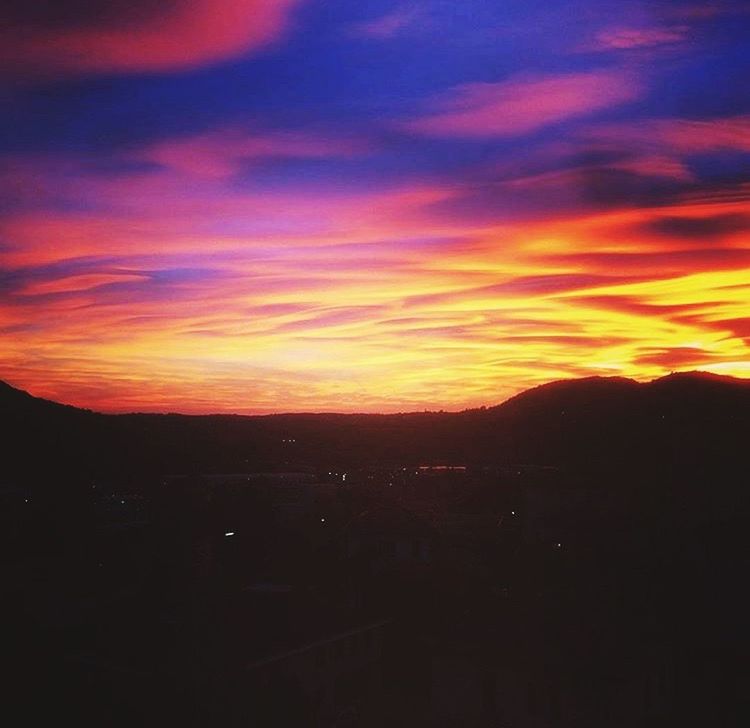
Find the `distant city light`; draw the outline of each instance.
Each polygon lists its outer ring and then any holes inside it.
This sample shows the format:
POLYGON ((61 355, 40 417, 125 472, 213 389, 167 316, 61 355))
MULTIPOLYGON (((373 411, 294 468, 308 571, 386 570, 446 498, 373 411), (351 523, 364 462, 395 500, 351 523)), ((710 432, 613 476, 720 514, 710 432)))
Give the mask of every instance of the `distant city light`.
POLYGON ((324 517, 320 519, 321 524, 322 523, 325 523, 325 519, 324 517))

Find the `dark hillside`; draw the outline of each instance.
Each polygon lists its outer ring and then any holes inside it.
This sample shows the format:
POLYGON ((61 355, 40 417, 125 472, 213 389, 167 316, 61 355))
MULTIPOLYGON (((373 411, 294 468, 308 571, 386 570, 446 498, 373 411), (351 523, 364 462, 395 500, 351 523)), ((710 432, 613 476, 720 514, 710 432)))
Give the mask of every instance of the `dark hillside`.
POLYGON ((380 415, 298 414, 266 416, 103 415, 39 399, 4 384, 0 388, 0 405, 6 425, 6 469, 12 473, 62 471, 105 473, 241 472, 263 468, 320 467, 335 462, 340 465, 449 463, 482 464, 518 463, 564 465, 621 472, 733 470, 741 463, 750 426, 750 382, 724 377, 693 373, 672 375, 644 385, 624 378, 593 378, 556 382, 529 390, 496 407, 453 413, 420 413, 380 415))

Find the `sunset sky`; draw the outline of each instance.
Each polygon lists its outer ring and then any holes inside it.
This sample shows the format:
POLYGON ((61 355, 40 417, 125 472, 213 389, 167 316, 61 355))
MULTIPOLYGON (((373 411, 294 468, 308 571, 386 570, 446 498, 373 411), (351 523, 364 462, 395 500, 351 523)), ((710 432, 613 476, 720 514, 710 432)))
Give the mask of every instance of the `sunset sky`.
POLYGON ((675 0, 135 0, 9 0, 0 13, 0 378, 39 396, 103 411, 240 412, 449 410, 496 403, 525 388, 560 378, 613 374, 648 379, 676 370, 698 369, 750 377, 750 5, 744 1, 702 2, 675 0))

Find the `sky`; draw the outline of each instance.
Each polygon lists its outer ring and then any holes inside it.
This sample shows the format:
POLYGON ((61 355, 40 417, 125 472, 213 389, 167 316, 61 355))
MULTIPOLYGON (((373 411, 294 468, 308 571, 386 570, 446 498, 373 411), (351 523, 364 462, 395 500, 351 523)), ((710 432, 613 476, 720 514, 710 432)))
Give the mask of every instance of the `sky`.
POLYGON ((646 380, 674 371, 697 369, 750 377, 750 5, 741 1, 647 0, 110 0, 5 0, 0 18, 0 378, 33 394, 101 411, 225 412, 454 410, 497 403, 526 388, 557 379, 614 374, 646 380))

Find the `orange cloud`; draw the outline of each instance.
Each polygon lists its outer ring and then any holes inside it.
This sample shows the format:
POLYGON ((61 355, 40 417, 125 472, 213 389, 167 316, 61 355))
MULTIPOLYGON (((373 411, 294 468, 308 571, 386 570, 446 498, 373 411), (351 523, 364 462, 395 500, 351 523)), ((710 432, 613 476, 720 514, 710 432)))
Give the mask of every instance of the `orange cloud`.
MULTIPOLYGON (((321 189, 313 183, 269 190, 228 180, 236 163, 232 145, 221 133, 196 137, 196 155, 218 173, 203 176, 184 161, 191 153, 177 142, 136 152, 155 160, 155 149, 170 150, 154 169, 104 175, 59 159, 15 161, 24 199, 40 208, 21 210, 2 222, 0 309, 0 377, 38 394, 100 409, 214 411, 456 409, 495 402, 524 388, 552 379, 595 374, 621 374, 643 378, 694 366, 746 376, 749 370, 750 248, 744 230, 750 215, 749 200, 677 195, 647 208, 626 204, 605 210, 581 206, 507 220, 493 207, 481 217, 445 209, 473 190, 466 184, 428 184, 405 180, 385 190, 321 189), (82 199, 90 204, 84 211, 69 203, 82 199), (44 182, 60 178, 62 169, 66 185, 44 182)), ((240 153, 262 155, 275 147, 263 137, 240 136, 240 153)), ((315 153, 329 141, 304 136, 298 154, 315 153)))
POLYGON ((714 357, 711 353, 695 347, 677 347, 665 349, 656 349, 642 353, 637 358, 637 364, 651 364, 672 369, 689 368, 702 369, 714 362, 714 357))
POLYGON ((298 0, 179 0, 159 4, 147 0, 103 3, 96 15, 86 2, 80 14, 72 8, 60 13, 56 23, 39 22, 32 7, 27 11, 21 3, 14 3, 0 14, 0 66, 14 73, 40 72, 51 74, 78 72, 135 72, 172 71, 216 62, 238 56, 272 42, 285 30, 291 10, 298 0))
POLYGON ((495 83, 473 83, 459 86, 434 103, 434 111, 405 124, 406 128, 431 136, 481 137, 510 136, 528 133, 546 126, 634 100, 640 95, 640 85, 630 73, 614 70, 599 70, 551 76, 522 76, 495 83))

